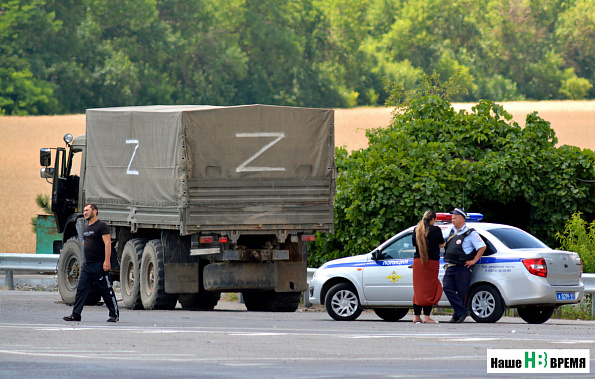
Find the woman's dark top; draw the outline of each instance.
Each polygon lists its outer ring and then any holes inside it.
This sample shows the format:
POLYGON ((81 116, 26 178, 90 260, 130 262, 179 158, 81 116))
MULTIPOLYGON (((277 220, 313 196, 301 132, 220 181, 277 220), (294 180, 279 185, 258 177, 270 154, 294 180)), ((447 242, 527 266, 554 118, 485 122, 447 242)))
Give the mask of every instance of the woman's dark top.
MULTIPOLYGON (((429 232, 427 237, 428 259, 433 260, 440 260, 440 244, 444 244, 445 242, 440 228, 434 225, 429 225, 429 232)), ((414 228, 412 239, 412 243, 416 248, 414 258, 420 258, 419 249, 417 245, 416 236, 416 232, 414 228)))

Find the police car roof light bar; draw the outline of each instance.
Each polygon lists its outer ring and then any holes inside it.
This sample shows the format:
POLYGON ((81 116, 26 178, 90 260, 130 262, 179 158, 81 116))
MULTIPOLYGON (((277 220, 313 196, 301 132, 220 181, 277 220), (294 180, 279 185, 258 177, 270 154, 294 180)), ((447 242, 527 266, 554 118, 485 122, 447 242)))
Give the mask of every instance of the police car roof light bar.
MULTIPOLYGON (((452 221, 452 214, 448 213, 436 213, 436 220, 439 222, 448 222, 452 221)), ((483 220, 483 214, 479 213, 467 213, 467 216, 466 221, 471 222, 477 222, 483 220)))

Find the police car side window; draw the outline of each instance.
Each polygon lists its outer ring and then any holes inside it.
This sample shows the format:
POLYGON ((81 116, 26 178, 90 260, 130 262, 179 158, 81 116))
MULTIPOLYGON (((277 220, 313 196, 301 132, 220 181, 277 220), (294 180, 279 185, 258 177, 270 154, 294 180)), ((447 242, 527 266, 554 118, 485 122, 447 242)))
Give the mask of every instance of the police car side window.
POLYGON ((481 235, 480 236, 481 238, 486 245, 486 249, 483 254, 483 256, 488 256, 493 254, 497 252, 497 251, 494 245, 485 237, 481 235))
POLYGON ((410 233, 393 242, 393 243, 382 250, 382 255, 381 259, 404 259, 413 258, 415 252, 415 248, 412 244, 412 234, 410 233))

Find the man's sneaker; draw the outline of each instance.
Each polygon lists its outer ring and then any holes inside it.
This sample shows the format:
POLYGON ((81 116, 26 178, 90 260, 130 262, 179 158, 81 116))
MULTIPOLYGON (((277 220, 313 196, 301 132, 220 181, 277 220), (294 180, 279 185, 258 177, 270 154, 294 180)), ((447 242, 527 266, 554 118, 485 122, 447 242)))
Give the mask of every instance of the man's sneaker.
POLYGON ((447 322, 450 323, 457 323, 459 319, 457 316, 453 315, 451 319, 447 322))
POLYGON ((72 315, 68 316, 63 317, 63 320, 68 321, 81 321, 81 319, 79 316, 78 318, 72 315))
POLYGON ((119 321, 119 319, 115 317, 111 317, 106 321, 108 322, 112 322, 114 323, 119 321))
POLYGON ((457 321, 457 323, 463 323, 468 316, 470 315, 470 311, 468 310, 466 310, 465 313, 462 314, 457 321))

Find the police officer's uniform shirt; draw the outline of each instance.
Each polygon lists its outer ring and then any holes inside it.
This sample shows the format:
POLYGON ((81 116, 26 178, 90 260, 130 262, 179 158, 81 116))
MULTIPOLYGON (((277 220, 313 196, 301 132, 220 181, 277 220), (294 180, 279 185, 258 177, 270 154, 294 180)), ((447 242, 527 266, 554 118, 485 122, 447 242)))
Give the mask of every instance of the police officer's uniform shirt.
MULTIPOLYGON (((462 245, 463 251, 468 255, 474 251, 478 251, 481 247, 486 247, 486 245, 479 235, 476 231, 473 231, 463 240, 462 245)), ((460 231, 456 232, 456 235, 462 235, 465 231, 469 229, 466 224, 465 224, 460 231)), ((449 234, 457 229, 453 226, 449 234)))

